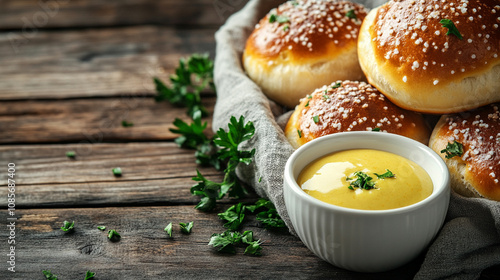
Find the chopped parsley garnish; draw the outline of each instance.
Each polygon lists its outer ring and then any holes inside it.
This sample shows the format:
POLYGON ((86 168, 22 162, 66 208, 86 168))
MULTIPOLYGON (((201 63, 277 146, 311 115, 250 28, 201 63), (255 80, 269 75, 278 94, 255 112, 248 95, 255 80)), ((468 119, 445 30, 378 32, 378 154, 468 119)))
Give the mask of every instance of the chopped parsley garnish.
POLYGON ((287 24, 283 27, 283 31, 287 32, 288 30, 289 32, 289 27, 290 29, 289 24, 287 24))
POLYGON ((261 198, 253 205, 246 206, 246 208, 253 213, 257 210, 262 208, 266 209, 256 214, 256 219, 263 224, 265 228, 282 228, 286 226, 284 222, 279 215, 273 203, 266 199, 261 198))
POLYGON ((96 273, 90 271, 86 271, 85 278, 84 280, 89 280, 94 278, 96 274, 96 273))
POLYGON ((355 178, 346 177, 346 181, 350 181, 350 185, 348 187, 349 189, 354 190, 354 188, 357 188, 366 190, 375 189, 374 184, 375 186, 375 182, 374 182, 372 177, 365 173, 361 171, 357 171, 353 174, 355 178))
POLYGON ((378 179, 393 178, 395 177, 395 174, 390 171, 391 170, 386 169, 386 172, 382 174, 373 173, 377 176, 378 179))
POLYGON ((347 17, 353 19, 357 19, 357 17, 355 13, 355 10, 353 9, 349 10, 345 15, 347 17))
POLYGON ((279 24, 286 23, 290 22, 289 18, 285 16, 281 15, 273 14, 271 14, 269 18, 269 22, 271 23, 278 22, 279 24))
POLYGON ((164 229, 164 231, 169 235, 167 236, 172 237, 172 223, 169 223, 164 229))
POLYGON ((73 151, 67 151, 66 153, 66 157, 70 158, 74 158, 76 157, 76 153, 73 151))
POLYGON ((117 241, 121 239, 121 236, 116 230, 112 229, 108 231, 108 236, 107 236, 110 241, 117 241))
POLYGON ((319 117, 316 115, 312 117, 312 118, 314 122, 314 123, 318 123, 319 121, 319 117))
POLYGON ((462 156, 464 152, 463 149, 463 145, 460 143, 456 141, 452 142, 454 143, 448 143, 445 149, 444 149, 439 152, 444 153, 446 153, 445 158, 449 159, 455 156, 462 156))
POLYGON ((179 223, 180 226, 181 232, 186 234, 190 234, 194 224, 194 222, 192 221, 188 223, 182 223, 184 222, 179 223))
POLYGON ((228 208, 225 212, 221 213, 218 214, 219 218, 228 222, 224 224, 224 228, 225 227, 232 231, 237 230, 242 222, 243 222, 245 216, 244 211, 245 211, 245 207, 241 202, 228 208))
POLYGON ((58 280, 57 276, 52 273, 51 271, 47 270, 42 270, 42 272, 44 275, 46 279, 51 280, 58 280))
POLYGON ((261 255, 261 251, 262 249, 260 245, 261 244, 260 240, 254 240, 252 231, 246 231, 242 234, 236 231, 228 230, 224 232, 219 234, 213 234, 209 241, 208 245, 212 245, 214 248, 218 248, 218 251, 222 252, 236 254, 235 245, 246 244, 247 246, 244 253, 254 255, 261 255))
POLYGON ((121 124, 122 124, 123 127, 131 127, 135 125, 131 122, 125 121, 127 120, 122 120, 121 124))
POLYGON ((161 101, 166 100, 175 106, 186 107, 188 108, 187 113, 192 118, 195 112, 200 112, 202 116, 207 116, 208 112, 201 102, 201 92, 206 89, 209 88, 214 90, 215 88, 213 81, 213 72, 214 64, 207 54, 202 55, 198 54, 194 54, 186 60, 180 59, 178 68, 175 71, 175 75, 171 75, 169 78, 171 85, 170 87, 166 86, 159 78, 154 78, 154 82, 156 86, 157 96, 155 97, 156 101, 161 101))
POLYGON ((113 175, 118 177, 122 175, 122 171, 120 167, 116 167, 118 168, 113 168, 112 171, 113 175))
POLYGON ((375 132, 381 131, 380 127, 376 127, 371 130, 373 131, 377 131, 375 132))
MULTIPOLYGON (((325 95, 323 95, 324 100, 326 100, 330 99, 330 96, 326 94, 325 95)), ((324 92, 326 93, 326 91, 324 92)))
POLYGON ((62 226, 61 229, 62 230, 65 232, 69 232, 74 230, 74 228, 75 222, 64 221, 62 226))
POLYGON ((106 226, 99 226, 96 228, 102 231, 104 231, 106 228, 106 226))
POLYGON ((309 105, 309 101, 310 103, 309 99, 305 105, 305 107, 308 107, 309 105))
POLYGON ((302 131, 301 130, 297 130, 297 131, 299 138, 302 138, 302 131))
POLYGON ((448 28, 448 33, 447 31, 446 35, 454 35, 461 40, 464 38, 462 36, 455 25, 451 20, 447 19, 441 19, 439 23, 442 24, 442 27, 448 28))
POLYGON ((336 82, 336 84, 330 87, 333 89, 341 87, 341 82, 336 82))

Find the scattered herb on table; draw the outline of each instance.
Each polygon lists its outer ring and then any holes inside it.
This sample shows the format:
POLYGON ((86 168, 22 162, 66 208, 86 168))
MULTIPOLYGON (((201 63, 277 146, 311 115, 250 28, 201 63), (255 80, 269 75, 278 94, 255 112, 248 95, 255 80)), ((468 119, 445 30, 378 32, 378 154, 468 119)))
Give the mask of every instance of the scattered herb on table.
POLYGON ((99 226, 96 228, 102 231, 104 231, 106 228, 106 226, 99 226))
POLYGON ((76 153, 73 151, 67 151, 66 153, 66 157, 74 159, 76 157, 76 153))
POLYGON ((452 158, 456 156, 462 156, 464 152, 463 149, 463 145, 460 143, 456 141, 452 142, 454 143, 448 143, 445 149, 444 149, 439 152, 447 154, 444 156, 448 159, 452 158))
POLYGON ((46 279, 51 280, 58 280, 57 276, 52 273, 51 271, 47 270, 42 270, 42 272, 44 275, 46 279))
POLYGON ((218 214, 218 217, 223 220, 225 220, 228 222, 223 226, 225 227, 232 231, 237 230, 243 221, 245 216, 244 211, 245 213, 245 207, 241 202, 228 208, 225 212, 221 213, 218 214))
POLYGON ((108 231, 108 235, 107 236, 110 241, 117 241, 121 239, 121 236, 116 230, 112 229, 108 231))
POLYGON ((169 223, 164 229, 164 231, 169 235, 167 236, 172 237, 172 223, 169 223))
POLYGON ((96 274, 96 273, 90 271, 86 271, 85 277, 84 280, 89 280, 94 278, 96 274))
POLYGON ((62 226, 61 229, 62 230, 65 232, 70 232, 74 230, 75 222, 64 221, 62 226))
POLYGON ((208 54, 194 54, 186 60, 184 59, 180 59, 178 68, 175 71, 175 75, 171 75, 169 78, 171 84, 170 88, 159 79, 155 77, 154 80, 157 92, 156 101, 161 101, 165 100, 176 106, 187 107, 188 109, 187 114, 193 118, 194 112, 200 112, 202 116, 207 116, 208 112, 201 102, 201 92, 207 88, 215 89, 213 82, 213 71, 214 63, 208 56, 208 54))
POLYGON ((182 223, 184 222, 179 223, 181 231, 182 232, 186 234, 190 234, 192 230, 194 223, 192 220, 191 222, 187 223, 182 223))
POLYGON ((454 35, 461 40, 463 39, 463 37, 460 33, 455 25, 452 20, 446 19, 442 19, 438 22, 443 25, 441 26, 449 29, 448 30, 446 34, 447 35, 454 35))
POLYGON ((122 171, 120 167, 116 167, 118 168, 113 168, 112 171, 113 175, 117 177, 122 176, 122 171))
POLYGON ((377 176, 378 179, 393 178, 395 177, 395 174, 390 171, 391 170, 386 169, 386 172, 382 174, 373 173, 377 176))
POLYGON ((235 245, 246 244, 247 246, 244 253, 254 255, 261 255, 261 244, 260 240, 253 240, 253 231, 246 231, 242 234, 236 231, 228 230, 219 234, 213 234, 209 241, 208 245, 212 245, 213 247, 218 249, 218 251, 222 252, 236 254, 235 245))
POLYGON ((122 123, 122 127, 130 127, 134 126, 134 123, 126 121, 127 120, 122 120, 121 125, 122 123))

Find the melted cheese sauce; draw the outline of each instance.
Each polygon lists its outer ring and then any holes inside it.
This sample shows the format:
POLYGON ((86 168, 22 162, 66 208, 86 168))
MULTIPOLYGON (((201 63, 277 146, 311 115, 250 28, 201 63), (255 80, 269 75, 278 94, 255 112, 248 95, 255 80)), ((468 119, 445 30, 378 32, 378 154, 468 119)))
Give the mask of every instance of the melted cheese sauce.
POLYGON ((306 193, 322 201, 339 206, 350 208, 368 210, 383 210, 404 207, 418 202, 429 196, 433 190, 432 180, 425 170, 415 163, 401 156, 382 151, 365 149, 356 149, 337 152, 318 159, 306 166, 299 175, 297 182, 306 193), (361 171, 373 178, 375 189, 368 190, 356 188, 349 189, 350 182, 346 178, 358 178, 352 174, 357 171, 361 171), (388 168, 395 176, 392 178, 378 179, 374 173, 384 174, 388 168))

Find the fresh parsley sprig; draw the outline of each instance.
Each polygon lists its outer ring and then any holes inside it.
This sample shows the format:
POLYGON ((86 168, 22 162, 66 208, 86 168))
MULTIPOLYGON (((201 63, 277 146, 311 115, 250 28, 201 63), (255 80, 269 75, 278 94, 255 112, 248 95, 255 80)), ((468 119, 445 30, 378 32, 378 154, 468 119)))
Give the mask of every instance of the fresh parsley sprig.
POLYGON ((63 225, 61 228, 62 231, 66 232, 70 232, 74 230, 75 223, 74 221, 70 222, 69 221, 65 221, 64 220, 63 225))
POLYGON ((459 142, 455 141, 452 143, 448 143, 445 149, 444 149, 439 152, 444 153, 445 153, 445 158, 449 159, 454 157, 457 156, 462 156, 464 152, 463 147, 463 145, 459 142))
POLYGON ((194 54, 186 60, 180 59, 178 68, 175 71, 175 75, 169 76, 171 87, 169 87, 162 82, 159 78, 154 77, 154 82, 156 86, 157 96, 155 97, 156 101, 161 101, 165 100, 176 106, 184 107, 188 108, 187 114, 193 118, 194 112, 200 112, 202 116, 207 116, 208 112, 201 102, 201 92, 207 88, 215 89, 213 81, 213 73, 214 63, 208 56, 208 54, 194 54))
POLYGON ((355 178, 347 177, 345 180, 350 181, 350 185, 348 187, 349 189, 354 190, 354 188, 364 189, 366 190, 375 189, 375 182, 374 182, 372 177, 365 173, 361 171, 357 171, 353 174, 355 178))
POLYGON ((228 208, 225 212, 218 214, 219 218, 228 222, 223 226, 231 230, 237 230, 242 223, 245 217, 245 213, 247 210, 253 213, 257 213, 256 218, 259 221, 263 224, 265 228, 281 228, 286 226, 284 222, 279 215, 273 203, 266 199, 260 198, 255 204, 251 205, 243 205, 241 202, 228 208))
POLYGON ((449 19, 442 19, 438 22, 443 25, 441 26, 449 29, 448 30, 446 34, 447 35, 454 35, 461 40, 463 40, 463 37, 453 22, 449 19))
POLYGON ((246 231, 242 234, 236 231, 228 230, 224 232, 219 234, 213 234, 209 241, 208 245, 212 245, 214 248, 218 248, 218 251, 223 252, 235 254, 236 252, 235 245, 246 244, 247 246, 244 253, 254 255, 261 255, 261 251, 262 249, 260 240, 254 240, 252 231, 246 231))

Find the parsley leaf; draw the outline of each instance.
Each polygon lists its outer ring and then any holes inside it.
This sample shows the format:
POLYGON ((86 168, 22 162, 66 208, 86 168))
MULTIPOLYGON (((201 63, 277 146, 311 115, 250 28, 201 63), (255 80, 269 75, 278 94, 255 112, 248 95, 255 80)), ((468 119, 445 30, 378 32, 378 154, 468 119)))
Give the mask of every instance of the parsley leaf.
POLYGON ((131 122, 125 121, 127 120, 122 120, 121 125, 122 123, 122 127, 132 127, 134 124, 131 122))
POLYGON ((358 188, 367 190, 374 189, 375 182, 371 180, 373 179, 373 178, 367 174, 361 171, 356 171, 355 173, 354 171, 354 176, 358 178, 354 179, 347 176, 346 181, 351 181, 349 186, 348 188, 352 190, 354 190, 354 188, 358 188))
POLYGON ((386 172, 382 174, 373 173, 377 176, 378 179, 393 178, 395 177, 395 174, 390 171, 391 170, 386 169, 386 172))
POLYGON ((248 245, 245 250, 244 254, 261 255, 261 249, 260 243, 261 244, 260 240, 255 241, 253 238, 253 231, 246 231, 242 234, 236 231, 228 230, 224 232, 219 234, 213 234, 210 239, 208 245, 212 245, 214 248, 218 248, 218 251, 222 252, 236 254, 235 245, 244 244, 248 245))
POLYGON ((190 234, 194 224, 194 222, 192 221, 188 223, 179 223, 181 231, 182 232, 186 234, 190 234))
POLYGON ((164 229, 164 231, 169 235, 167 236, 172 237, 172 223, 169 223, 164 229))
POLYGON ((271 14, 269 18, 269 22, 271 23, 278 22, 279 24, 286 23, 290 22, 289 18, 283 15, 271 14))
POLYGON ((314 123, 318 123, 319 122, 319 118, 318 115, 313 116, 312 118, 314 122, 314 123))
POLYGON ((265 210, 258 213, 255 218, 263 224, 265 228, 282 228, 286 226, 284 222, 279 215, 273 203, 267 199, 261 198, 253 205, 246 206, 246 208, 253 213, 262 208, 265 208, 265 210))
POLYGON ((336 82, 336 84, 330 87, 333 89, 341 87, 342 83, 341 85, 341 82, 336 82))
POLYGON ((51 280, 58 280, 57 276, 52 273, 51 272, 51 271, 46 270, 42 270, 42 272, 44 275, 46 279, 51 280))
POLYGON ((302 131, 301 130, 297 130, 297 131, 299 138, 302 138, 302 131))
POLYGON ((201 116, 201 112, 197 111, 193 117, 193 121, 190 125, 178 118, 175 119, 173 123, 177 128, 175 129, 170 129, 170 131, 174 133, 181 134, 175 141, 180 147, 185 148, 197 149, 198 146, 203 144, 209 141, 205 134, 203 132, 207 126, 207 122, 202 123, 201 116))
POLYGON ((381 130, 380 127, 376 127, 371 130, 377 132, 381 130))
POLYGON ((62 228, 60 229, 63 230, 65 232, 70 232, 74 230, 75 221, 74 223, 74 221, 70 223, 71 222, 65 221, 64 220, 62 228))
POLYGON ((218 217, 223 220, 225 220, 228 222, 223 226, 225 227, 232 231, 237 230, 242 222, 243 222, 245 216, 244 211, 245 213, 245 207, 241 202, 228 208, 225 212, 221 213, 218 214, 218 217))
POLYGON ((76 157, 76 153, 73 151, 67 151, 66 153, 66 157, 73 159, 76 157))
POLYGON ((113 168, 112 171, 113 175, 117 177, 122 176, 122 171, 120 167, 116 167, 118 168, 113 168))
POLYGON ((259 256, 261 255, 262 246, 261 248, 260 244, 261 244, 260 240, 254 240, 253 237, 253 232, 251 231, 244 231, 241 237, 241 242, 248 245, 245 250, 243 254, 249 254, 259 256))
POLYGON ((447 19, 441 19, 439 23, 442 24, 442 27, 448 28, 448 33, 447 31, 446 35, 450 35, 450 34, 454 35, 461 40, 463 39, 462 35, 460 33, 457 28, 451 20, 447 19))
POLYGON ((357 17, 355 13, 355 10, 353 9, 349 10, 345 15, 347 17, 353 19, 357 19, 357 17))
POLYGON ((107 236, 110 241, 117 241, 121 239, 121 236, 116 230, 112 229, 108 231, 108 236, 107 236))
POLYGON ((452 142, 454 143, 448 143, 445 149, 444 149, 439 152, 444 153, 446 153, 445 158, 449 159, 454 157, 455 156, 462 156, 464 152, 463 149, 463 145, 460 143, 456 141, 452 142))
POLYGON ((97 228, 102 231, 103 231, 107 228, 104 226, 98 226, 97 228))
POLYGON ((85 279, 83 280, 89 280, 94 278, 96 274, 96 273, 90 271, 86 271, 85 279))
POLYGON ((213 82, 213 61, 209 59, 208 55, 193 54, 187 60, 180 59, 178 68, 175 71, 176 74, 170 76, 171 87, 166 86, 160 79, 154 77, 154 82, 156 86, 157 96, 155 97, 156 101, 161 101, 165 100, 176 106, 184 107, 188 108, 187 114, 192 117, 194 113, 199 111, 203 116, 207 116, 208 112, 201 102, 201 92, 207 88, 215 89, 213 82))

